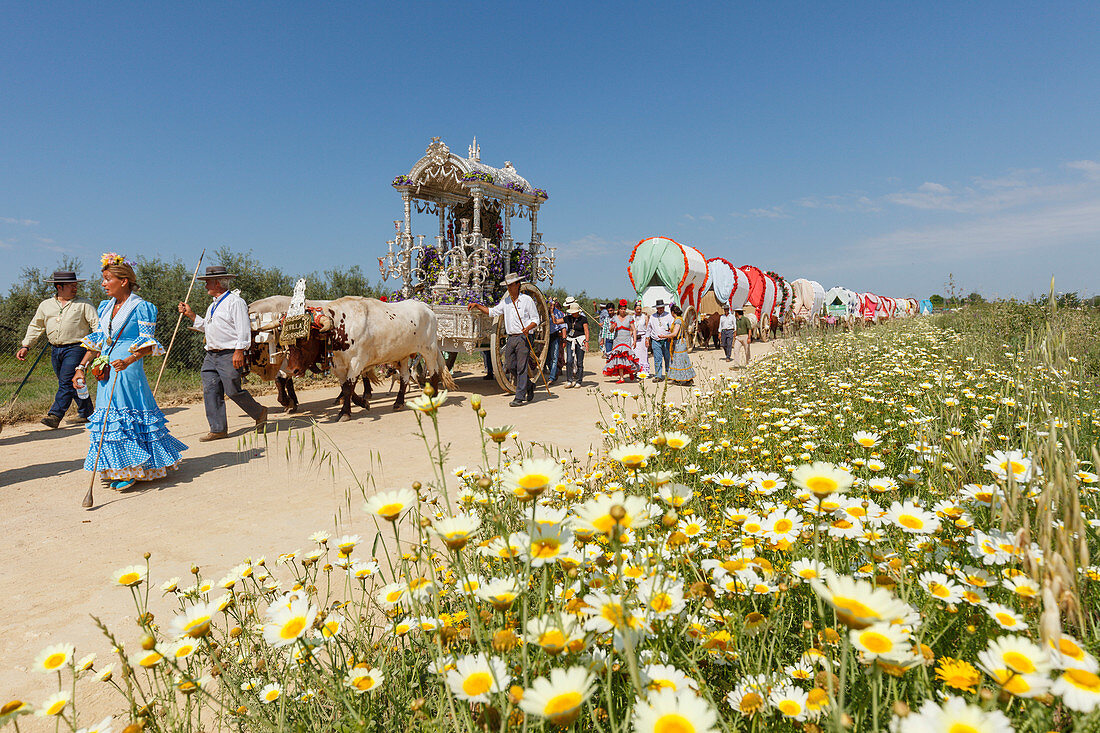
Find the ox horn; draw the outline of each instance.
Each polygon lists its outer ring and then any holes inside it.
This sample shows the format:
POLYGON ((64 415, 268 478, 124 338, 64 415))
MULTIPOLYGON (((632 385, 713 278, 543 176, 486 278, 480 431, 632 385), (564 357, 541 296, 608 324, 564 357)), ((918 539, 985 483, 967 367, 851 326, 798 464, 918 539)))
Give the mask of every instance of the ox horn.
POLYGON ((326 314, 321 314, 318 318, 318 332, 324 333, 332 330, 334 323, 332 318, 326 314))

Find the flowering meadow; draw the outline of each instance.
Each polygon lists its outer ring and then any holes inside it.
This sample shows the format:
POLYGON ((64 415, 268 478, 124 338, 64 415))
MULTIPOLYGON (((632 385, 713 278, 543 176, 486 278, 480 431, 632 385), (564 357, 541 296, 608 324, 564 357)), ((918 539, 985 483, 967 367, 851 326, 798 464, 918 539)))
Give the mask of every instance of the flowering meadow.
POLYGON ((692 390, 645 383, 639 396, 617 391, 604 397, 603 450, 569 461, 500 422, 471 399, 470 426, 484 435, 480 456, 450 456, 435 419, 444 394, 415 400, 424 444, 424 478, 412 486, 364 494, 351 534, 288 538, 287 553, 251 559, 211 575, 196 567, 190 578, 160 578, 147 558, 109 579, 137 605, 137 627, 106 630, 109 653, 83 657, 65 643, 45 648, 34 663, 55 686, 37 701, 4 704, 0 722, 18 726, 31 711, 66 730, 302 730, 577 731, 677 733, 746 730, 986 732, 1100 730, 1100 610, 1098 436, 1100 432, 1100 381, 1087 352, 1100 334, 1095 316, 1005 305, 994 309, 898 322, 848 333, 800 336, 749 369, 698 380, 692 390), (85 721, 72 679, 86 676, 118 690, 119 712, 112 720, 85 721), (150 598, 166 595, 177 609, 165 618, 148 612, 150 598))

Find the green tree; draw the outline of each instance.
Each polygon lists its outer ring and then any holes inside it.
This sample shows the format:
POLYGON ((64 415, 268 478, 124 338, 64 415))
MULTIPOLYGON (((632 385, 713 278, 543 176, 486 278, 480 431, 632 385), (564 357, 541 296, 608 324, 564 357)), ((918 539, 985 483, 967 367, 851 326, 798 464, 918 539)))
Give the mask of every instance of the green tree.
POLYGON ((945 299, 942 295, 938 294, 934 294, 929 297, 929 300, 932 304, 934 308, 939 309, 943 309, 945 305, 945 299))
POLYGON ((980 293, 976 292, 972 292, 966 297, 965 302, 972 304, 978 304, 986 302, 984 298, 980 293))

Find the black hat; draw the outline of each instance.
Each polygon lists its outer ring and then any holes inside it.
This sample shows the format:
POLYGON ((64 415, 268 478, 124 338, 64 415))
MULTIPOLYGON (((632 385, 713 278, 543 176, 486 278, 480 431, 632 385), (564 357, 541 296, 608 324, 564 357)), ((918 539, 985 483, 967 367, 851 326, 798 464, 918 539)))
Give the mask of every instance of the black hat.
POLYGON ((661 299, 657 299, 655 303, 655 307, 657 308, 661 308, 666 306, 665 300, 661 299))
POLYGON ((80 279, 76 277, 76 273, 69 271, 55 271, 51 277, 44 282, 47 284, 55 284, 55 285, 76 283, 85 282, 85 279, 80 279))
POLYGON ((238 276, 232 273, 228 273, 225 267, 221 265, 215 265, 206 267, 206 273, 196 278, 204 280, 209 279, 234 278, 238 276))

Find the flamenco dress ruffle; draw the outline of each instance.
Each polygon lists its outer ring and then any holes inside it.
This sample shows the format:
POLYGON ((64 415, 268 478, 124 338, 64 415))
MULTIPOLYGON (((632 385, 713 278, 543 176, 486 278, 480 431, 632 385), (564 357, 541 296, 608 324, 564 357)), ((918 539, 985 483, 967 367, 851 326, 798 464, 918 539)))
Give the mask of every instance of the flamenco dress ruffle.
MULTIPOLYGON (((139 360, 120 372, 112 368, 108 380, 99 382, 96 397, 96 409, 89 418, 90 447, 84 466, 85 470, 99 470, 106 480, 151 480, 163 477, 181 463, 181 452, 188 447, 168 432, 165 415, 156 404, 144 370, 144 360, 139 360), (99 448, 98 466, 95 460, 99 448)), ((151 335, 156 319, 156 306, 143 302, 112 350, 111 360, 122 358, 147 346, 152 346, 152 355, 164 355, 163 346, 151 335)), ((97 351, 103 346, 104 334, 96 332, 83 339, 85 347, 97 351)))
POLYGON ((604 376, 616 376, 623 378, 634 379, 638 374, 640 366, 637 358, 629 346, 624 344, 614 347, 603 371, 604 376))

